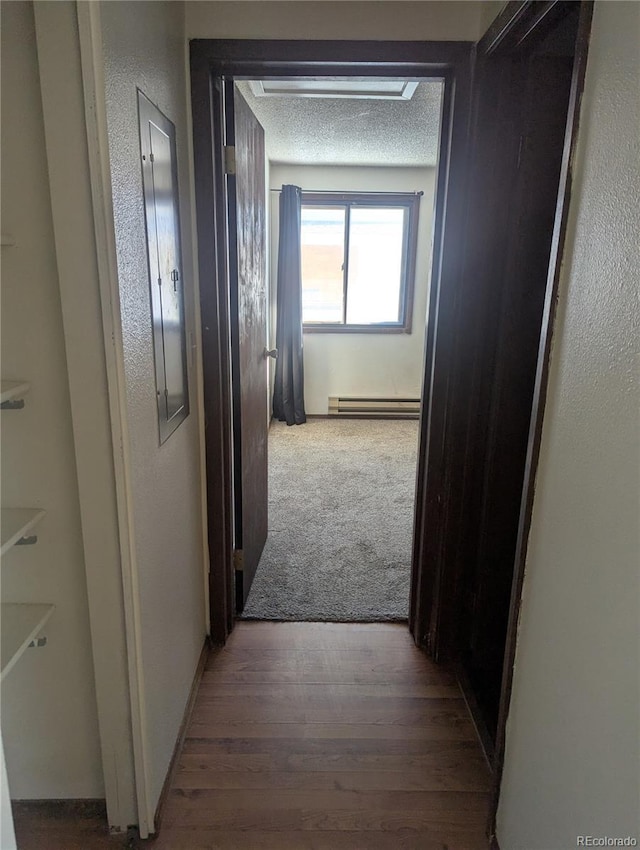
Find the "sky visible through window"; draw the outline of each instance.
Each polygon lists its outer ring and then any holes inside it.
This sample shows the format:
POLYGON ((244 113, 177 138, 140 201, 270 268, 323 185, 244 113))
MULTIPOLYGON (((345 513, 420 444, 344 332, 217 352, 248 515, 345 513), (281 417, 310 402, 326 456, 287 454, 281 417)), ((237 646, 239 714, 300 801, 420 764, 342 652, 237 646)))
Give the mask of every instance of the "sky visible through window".
POLYGON ((346 289, 346 323, 357 325, 397 323, 401 320, 401 293, 405 236, 405 207, 352 206, 349 212, 348 257, 345 244, 347 211, 346 206, 313 206, 302 207, 302 256, 303 322, 308 323, 345 323, 345 296, 344 265, 348 259, 346 289))

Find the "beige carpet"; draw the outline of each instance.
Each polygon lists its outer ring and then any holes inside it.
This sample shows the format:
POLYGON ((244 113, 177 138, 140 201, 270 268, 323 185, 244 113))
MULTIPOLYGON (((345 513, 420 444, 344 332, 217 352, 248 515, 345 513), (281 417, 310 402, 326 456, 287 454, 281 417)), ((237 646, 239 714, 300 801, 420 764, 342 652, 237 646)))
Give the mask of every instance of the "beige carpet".
POLYGON ((305 425, 289 427, 276 421, 271 425, 269 443, 269 537, 243 615, 255 619, 326 621, 379 621, 407 619, 408 610, 413 514, 418 432, 418 421, 311 419, 305 425))

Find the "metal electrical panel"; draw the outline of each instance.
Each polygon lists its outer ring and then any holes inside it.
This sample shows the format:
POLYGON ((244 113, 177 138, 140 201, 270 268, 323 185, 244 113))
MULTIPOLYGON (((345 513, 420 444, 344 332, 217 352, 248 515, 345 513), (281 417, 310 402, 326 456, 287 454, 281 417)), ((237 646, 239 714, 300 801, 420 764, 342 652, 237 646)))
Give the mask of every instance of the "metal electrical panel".
POLYGON ((160 443, 164 442, 188 415, 189 409, 185 320, 181 252, 175 132, 174 124, 138 90, 141 159, 144 193, 156 383, 160 443))

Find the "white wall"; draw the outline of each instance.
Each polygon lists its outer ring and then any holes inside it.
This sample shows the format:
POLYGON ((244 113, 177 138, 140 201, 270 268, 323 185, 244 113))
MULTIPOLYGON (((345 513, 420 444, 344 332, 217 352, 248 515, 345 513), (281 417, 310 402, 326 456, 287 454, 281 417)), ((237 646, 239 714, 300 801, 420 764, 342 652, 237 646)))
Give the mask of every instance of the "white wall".
MULTIPOLYGON (((305 404, 307 414, 327 414, 329 395, 368 395, 398 397, 403 396, 420 397, 424 356, 424 340, 431 253, 432 224, 435 182, 435 168, 320 167, 287 165, 272 163, 270 176, 271 188, 278 190, 285 182, 316 190, 425 192, 420 203, 412 334, 304 334, 305 404)), ((272 222, 270 291, 273 311, 277 276, 278 232, 278 193, 270 192, 272 222)), ((274 331, 269 345, 275 346, 275 322, 271 322, 274 331)))
POLYGON ((12 815, 10 798, 2 738, 0 737, 0 847, 4 850, 16 850, 16 842, 12 815))
POLYGON ((396 2, 323 2, 275 2, 268 0, 237 2, 221 0, 197 0, 186 3, 186 25, 188 38, 323 39, 446 40, 477 40, 484 31, 481 20, 483 3, 475 0, 459 0, 455 2, 396 2))
POLYGON ((639 64, 640 4, 623 2, 596 2, 595 7, 553 352, 526 572, 497 832, 501 850, 562 850, 576 846, 576 835, 640 838, 639 579, 640 454, 638 444, 640 397, 638 382, 640 312, 638 307, 640 155, 640 68, 639 64))
POLYGON ((140 88, 176 125, 187 325, 190 336, 195 332, 196 313, 191 228, 191 190, 189 177, 185 67, 184 9, 181 3, 106 2, 101 5, 108 128, 127 392, 128 427, 131 446, 133 501, 133 527, 139 588, 140 622, 149 765, 151 807, 155 806, 162 787, 205 636, 200 461, 197 385, 192 357, 189 362, 191 414, 161 447, 158 438, 151 318, 139 146, 136 86, 140 88))
POLYGON ((84 564, 65 347, 53 235, 33 11, 31 3, 2 3, 2 229, 14 236, 16 247, 2 248, 2 376, 24 378, 33 384, 22 411, 2 412, 2 505, 43 507, 48 513, 38 528, 38 545, 14 549, 2 561, 2 601, 55 603, 56 610, 46 629, 47 647, 28 650, 2 685, 2 726, 11 795, 15 798, 64 798, 101 797, 104 793, 99 743, 84 564))
POLYGON ((113 362, 114 340, 111 326, 105 329, 101 305, 89 159, 99 147, 86 125, 78 11, 88 12, 89 6, 76 7, 75 2, 34 3, 39 70, 51 203, 74 440, 98 716, 104 786, 110 828, 122 829, 138 820, 135 799, 132 736, 132 720, 125 621, 121 543, 116 486, 114 444, 120 452, 121 444, 112 429, 107 359, 113 362))

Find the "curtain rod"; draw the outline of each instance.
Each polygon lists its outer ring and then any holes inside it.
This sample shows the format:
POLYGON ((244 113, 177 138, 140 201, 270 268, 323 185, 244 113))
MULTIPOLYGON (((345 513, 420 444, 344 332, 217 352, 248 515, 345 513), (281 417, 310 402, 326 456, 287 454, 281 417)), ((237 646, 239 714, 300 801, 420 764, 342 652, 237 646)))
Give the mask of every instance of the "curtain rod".
MULTIPOLYGON (((303 189, 302 194, 323 194, 342 195, 346 194, 365 195, 389 195, 393 196, 406 195, 414 195, 423 196, 424 192, 421 190, 412 192, 394 191, 376 191, 372 190, 368 191, 350 190, 325 190, 303 189)), ((268 191, 279 193, 283 190, 280 189, 272 188, 268 191)))

